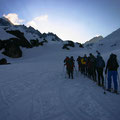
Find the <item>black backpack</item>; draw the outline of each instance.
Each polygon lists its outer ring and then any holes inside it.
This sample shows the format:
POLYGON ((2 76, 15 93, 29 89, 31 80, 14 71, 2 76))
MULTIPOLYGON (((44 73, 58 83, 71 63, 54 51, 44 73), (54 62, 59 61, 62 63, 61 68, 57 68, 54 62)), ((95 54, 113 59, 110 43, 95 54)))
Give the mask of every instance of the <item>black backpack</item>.
POLYGON ((73 68, 74 64, 74 60, 73 59, 69 59, 68 64, 70 68, 73 68))
POLYGON ((96 66, 99 68, 104 68, 105 67, 105 63, 103 59, 102 58, 98 58, 97 61, 96 66))
POLYGON ((107 66, 109 70, 117 70, 118 66, 119 67, 116 57, 116 55, 112 54, 109 59, 108 61, 108 65, 107 66))

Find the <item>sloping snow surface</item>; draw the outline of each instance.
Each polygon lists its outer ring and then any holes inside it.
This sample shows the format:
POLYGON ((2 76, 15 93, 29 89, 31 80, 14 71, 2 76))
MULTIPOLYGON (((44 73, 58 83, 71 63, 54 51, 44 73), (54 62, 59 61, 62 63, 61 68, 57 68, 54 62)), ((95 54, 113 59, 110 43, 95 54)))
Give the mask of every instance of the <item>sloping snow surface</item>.
MULTIPOLYGON (((29 49, 23 49, 24 53, 22 58, 16 59, 7 58, 8 62, 12 63, 9 65, 1 65, 0 68, 0 120, 120 120, 120 95, 113 94, 108 92, 107 91, 105 95, 103 88, 97 86, 96 83, 84 76, 77 72, 77 62, 76 65, 76 69, 74 73, 74 79, 68 79, 65 73, 65 69, 63 61, 67 54, 69 56, 73 55, 75 59, 80 55, 82 55, 88 51, 84 50, 76 49, 69 51, 65 51, 55 44, 52 45, 48 45, 41 47, 29 49)), ((106 54, 103 54, 104 60, 108 59, 108 55, 107 57, 106 54)))

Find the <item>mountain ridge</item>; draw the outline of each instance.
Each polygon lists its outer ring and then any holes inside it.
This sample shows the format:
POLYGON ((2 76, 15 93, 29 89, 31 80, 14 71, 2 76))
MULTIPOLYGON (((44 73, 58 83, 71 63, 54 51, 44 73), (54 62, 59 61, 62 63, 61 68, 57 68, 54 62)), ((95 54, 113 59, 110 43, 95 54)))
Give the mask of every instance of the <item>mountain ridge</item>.
MULTIPOLYGON (((0 34, 0 48, 1 50, 4 49, 6 50, 4 43, 5 45, 6 43, 8 48, 12 45, 12 47, 14 43, 14 46, 18 47, 22 46, 23 47, 29 48, 41 46, 48 44, 51 45, 51 43, 54 44, 58 43, 61 47, 61 49, 71 50, 73 48, 84 48, 88 50, 92 49, 101 51, 102 52, 106 46, 109 48, 108 50, 112 51, 112 49, 116 49, 120 47, 120 28, 115 31, 114 31, 110 34, 104 38, 102 36, 94 37, 88 41, 83 44, 74 42, 70 40, 64 41, 55 34, 51 32, 47 33, 43 33, 43 34, 39 31, 30 26, 31 27, 28 27, 24 25, 13 25, 6 17, 5 19, 1 18, 0 19, 0 24, 3 26, 0 26, 0 32, 3 34, 0 34)), ((8 50, 7 48, 7 52, 9 52, 9 48, 8 50)), ((12 49, 11 47, 10 49, 12 49)), ((19 55, 18 56, 19 58, 19 55)))
POLYGON ((14 25, 10 20, 4 17, 1 17, 0 20, 0 26, 10 26, 14 25))

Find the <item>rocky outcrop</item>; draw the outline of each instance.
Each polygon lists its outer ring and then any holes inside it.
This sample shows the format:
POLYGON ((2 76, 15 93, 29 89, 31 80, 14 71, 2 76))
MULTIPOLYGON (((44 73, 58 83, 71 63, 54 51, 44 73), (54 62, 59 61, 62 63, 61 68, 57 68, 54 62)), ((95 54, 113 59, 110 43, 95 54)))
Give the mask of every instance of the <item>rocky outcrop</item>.
POLYGON ((63 45, 62 49, 70 50, 69 46, 70 47, 75 47, 74 42, 72 41, 67 41, 67 43, 63 45))
POLYGON ((18 46, 13 43, 8 43, 10 44, 6 44, 3 52, 1 53, 3 54, 10 57, 15 58, 23 57, 22 56, 22 52, 19 46, 18 46))
POLYGON ((12 31, 14 30, 10 31, 5 31, 17 37, 18 38, 20 39, 18 41, 17 39, 17 44, 19 44, 19 46, 26 47, 27 48, 31 48, 32 46, 24 36, 24 33, 23 33, 18 30, 12 31))

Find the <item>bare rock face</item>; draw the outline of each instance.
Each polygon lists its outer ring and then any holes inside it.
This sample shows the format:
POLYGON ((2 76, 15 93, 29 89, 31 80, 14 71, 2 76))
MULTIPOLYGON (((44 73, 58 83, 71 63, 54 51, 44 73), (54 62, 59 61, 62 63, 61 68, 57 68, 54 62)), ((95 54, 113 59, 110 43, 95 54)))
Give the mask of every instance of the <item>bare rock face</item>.
POLYGON ((7 18, 3 17, 1 18, 0 19, 0 26, 12 26, 13 25, 7 18))
MULTIPOLYGON (((19 44, 19 46, 26 47, 27 48, 31 48, 32 46, 24 36, 24 33, 23 33, 18 30, 13 30, 9 31, 5 31, 17 37, 18 38, 20 39, 18 41, 17 39, 17 44, 19 44)), ((15 40, 14 39, 14 41, 15 41, 15 40)))
POLYGON ((3 59, 0 59, 0 65, 7 64, 7 60, 5 58, 1 58, 3 59))
POLYGON ((6 45, 4 51, 1 53, 3 54, 10 57, 15 58, 23 57, 22 56, 22 52, 19 46, 14 45, 16 44, 10 43, 6 45))
POLYGON ((0 60, 0 65, 3 65, 10 64, 12 63, 8 63, 6 59, 7 58, 3 58, 1 59, 0 60))

